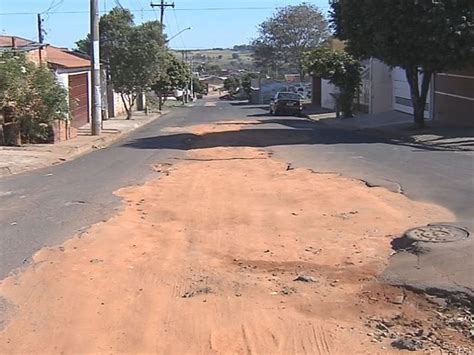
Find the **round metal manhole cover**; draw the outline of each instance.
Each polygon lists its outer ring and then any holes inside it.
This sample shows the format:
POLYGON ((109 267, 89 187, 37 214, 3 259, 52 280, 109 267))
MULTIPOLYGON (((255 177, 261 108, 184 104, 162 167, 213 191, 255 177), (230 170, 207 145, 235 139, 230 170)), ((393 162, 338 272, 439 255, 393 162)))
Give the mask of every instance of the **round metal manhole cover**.
POLYGON ((444 243, 460 241, 469 238, 469 233, 466 229, 452 225, 445 225, 439 224, 437 225, 429 225, 424 227, 420 227, 409 230, 405 232, 405 236, 409 239, 415 241, 427 242, 434 243, 444 243))

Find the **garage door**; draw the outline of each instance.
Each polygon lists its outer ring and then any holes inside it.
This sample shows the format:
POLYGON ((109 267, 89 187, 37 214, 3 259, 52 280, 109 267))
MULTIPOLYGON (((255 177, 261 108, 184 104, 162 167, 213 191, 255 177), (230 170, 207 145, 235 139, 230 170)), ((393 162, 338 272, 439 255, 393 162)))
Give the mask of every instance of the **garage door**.
MULTIPOLYGON (((413 108, 410 91, 410 87, 406 78, 405 70, 397 67, 393 69, 392 73, 393 87, 393 109, 399 111, 404 112, 409 114, 413 114, 413 108)), ((428 95, 427 102, 425 112, 425 118, 430 118, 430 104, 431 98, 429 93, 428 95)))
POLYGON ((69 75, 69 93, 70 107, 73 119, 72 122, 72 126, 76 128, 80 128, 89 122, 89 108, 88 85, 88 73, 83 73, 85 74, 69 75))

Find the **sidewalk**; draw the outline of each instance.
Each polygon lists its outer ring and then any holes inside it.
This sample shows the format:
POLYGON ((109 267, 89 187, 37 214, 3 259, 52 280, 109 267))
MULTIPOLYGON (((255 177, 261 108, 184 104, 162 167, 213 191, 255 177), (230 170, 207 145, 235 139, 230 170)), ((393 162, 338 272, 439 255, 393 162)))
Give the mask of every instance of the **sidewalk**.
POLYGON ((84 127, 79 130, 77 138, 53 144, 32 144, 15 147, 0 146, 0 177, 13 175, 40 168, 56 165, 73 159, 97 149, 101 149, 106 147, 125 135, 167 113, 146 115, 142 112, 136 112, 131 120, 126 120, 125 117, 121 117, 107 120, 103 122, 103 128, 101 136, 90 136, 90 125, 84 127))
POLYGON ((434 150, 463 151, 474 151, 474 128, 448 127, 439 125, 434 121, 426 121, 427 128, 421 129, 413 129, 413 117, 407 114, 395 111, 390 111, 374 115, 360 114, 352 118, 344 119, 337 119, 334 112, 330 113, 326 112, 323 113, 317 112, 311 112, 308 116, 310 119, 331 127, 350 130, 362 130, 365 132, 381 136, 408 144, 427 146, 434 150))

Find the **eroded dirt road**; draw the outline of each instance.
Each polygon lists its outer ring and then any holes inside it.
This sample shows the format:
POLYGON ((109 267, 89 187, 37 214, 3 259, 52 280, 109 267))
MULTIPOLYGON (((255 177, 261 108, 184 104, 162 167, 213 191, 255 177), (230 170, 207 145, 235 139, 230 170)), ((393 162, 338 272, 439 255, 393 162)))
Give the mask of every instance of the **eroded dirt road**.
MULTIPOLYGON (((120 214, 59 246, 42 250, 35 255, 34 264, 18 275, 5 279, 0 286, 0 294, 7 310, 0 335, 0 353, 71 354, 87 353, 174 354, 326 354, 385 353, 396 352, 389 344, 403 332, 436 327, 437 318, 434 306, 421 296, 377 283, 376 277, 385 267, 391 251, 390 241, 406 229, 438 220, 445 221, 455 219, 448 211, 436 206, 411 201, 402 195, 379 188, 369 188, 362 182, 332 174, 321 174, 303 169, 294 169, 272 159, 266 151, 252 148, 212 148, 189 151, 185 159, 177 160, 173 165, 157 163, 155 168, 161 175, 142 186, 133 186, 116 192, 124 201, 124 209, 120 214)), ((437 340, 468 349, 470 340, 447 328, 439 329, 437 340)), ((195 134, 243 128, 236 124, 228 124, 192 127, 195 134)), ((440 349, 433 340, 423 351, 440 349)))

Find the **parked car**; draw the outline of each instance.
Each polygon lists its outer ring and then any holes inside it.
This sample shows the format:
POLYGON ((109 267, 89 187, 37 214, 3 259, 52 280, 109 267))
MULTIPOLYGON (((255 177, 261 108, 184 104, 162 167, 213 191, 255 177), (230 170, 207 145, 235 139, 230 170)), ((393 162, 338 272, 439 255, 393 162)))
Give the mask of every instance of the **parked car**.
POLYGON ((302 112, 303 106, 302 102, 303 98, 300 94, 288 92, 278 92, 275 97, 270 100, 270 104, 269 111, 271 115, 277 115, 285 113, 288 114, 300 115, 302 112))
POLYGON ((233 100, 235 99, 233 95, 231 94, 226 94, 219 97, 220 100, 226 100, 228 101, 233 100))

